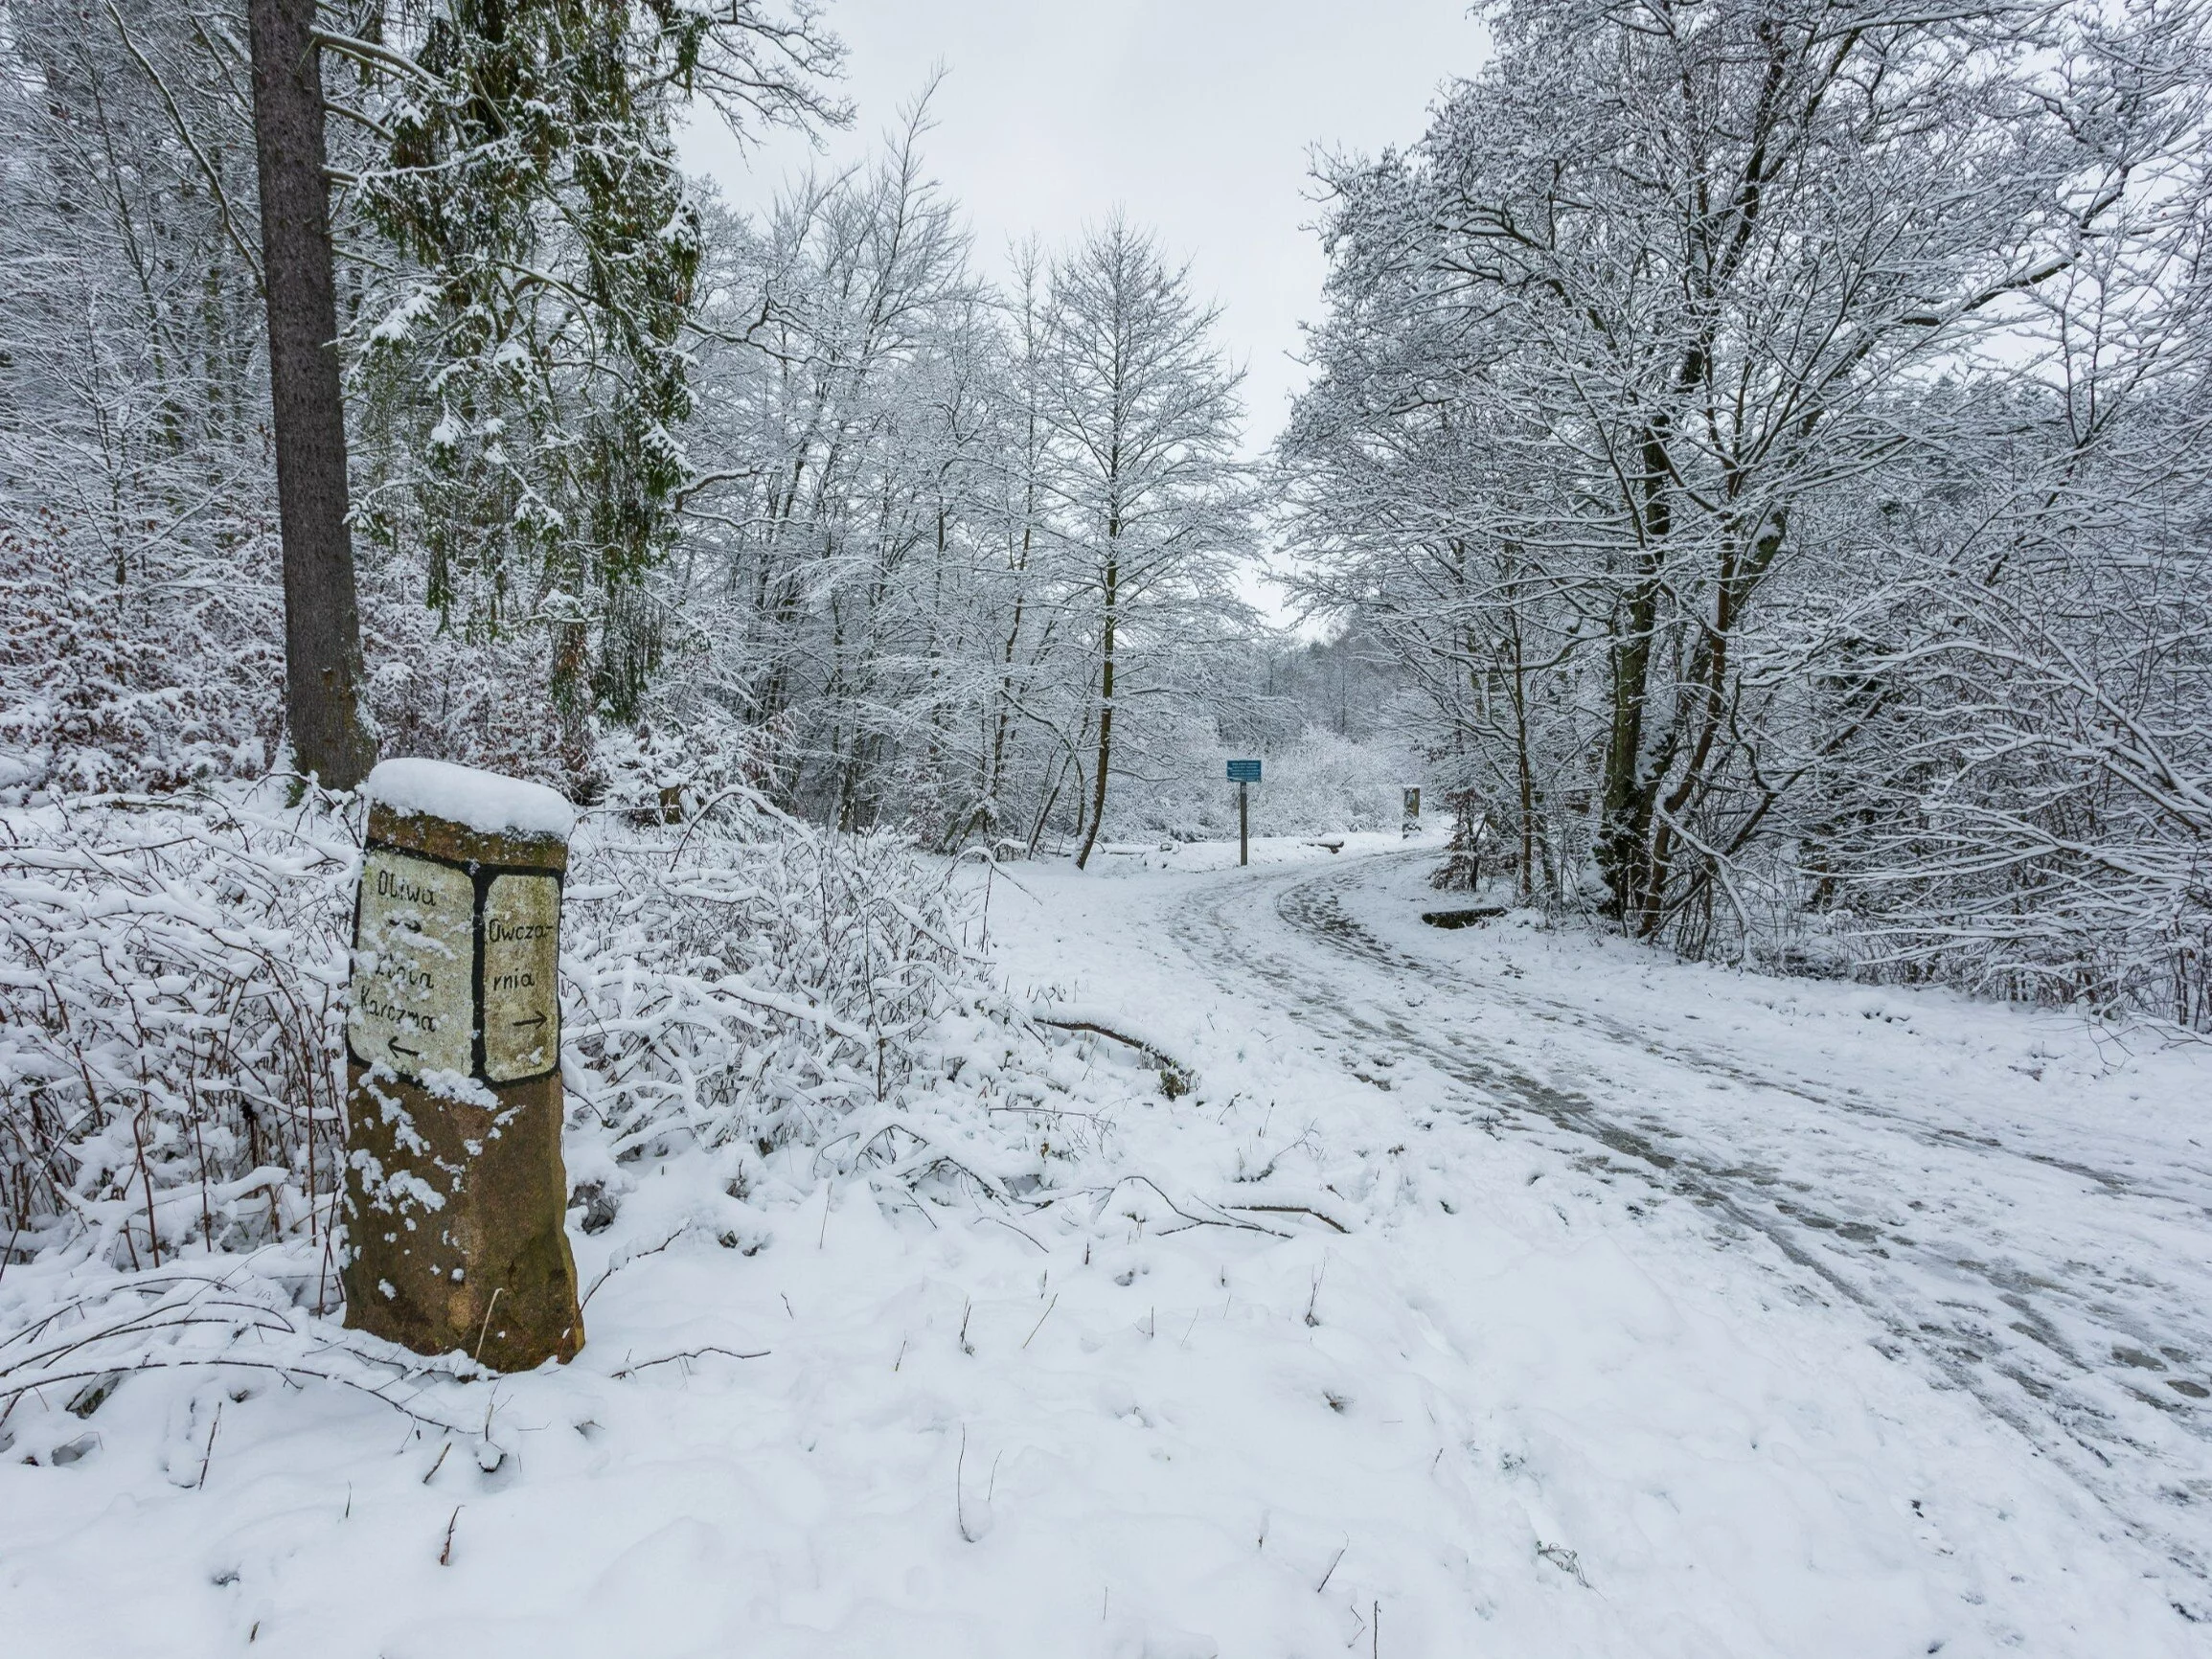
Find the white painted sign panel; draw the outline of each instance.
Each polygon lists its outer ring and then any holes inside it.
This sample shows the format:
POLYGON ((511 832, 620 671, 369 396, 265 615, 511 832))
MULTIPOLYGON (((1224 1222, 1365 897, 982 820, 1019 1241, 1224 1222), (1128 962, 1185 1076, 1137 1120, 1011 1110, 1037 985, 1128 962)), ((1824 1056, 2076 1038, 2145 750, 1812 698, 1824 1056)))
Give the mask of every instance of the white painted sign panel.
POLYGON ((356 1057, 419 1079, 428 1071, 470 1072, 472 1055, 473 881, 466 871, 380 846, 368 851, 364 864, 348 1035, 356 1057))
POLYGON ((559 1040, 558 976, 559 884, 547 875, 509 874, 495 876, 489 885, 484 917, 484 1001, 486 1078, 495 1084, 549 1073, 558 1062, 559 1040))

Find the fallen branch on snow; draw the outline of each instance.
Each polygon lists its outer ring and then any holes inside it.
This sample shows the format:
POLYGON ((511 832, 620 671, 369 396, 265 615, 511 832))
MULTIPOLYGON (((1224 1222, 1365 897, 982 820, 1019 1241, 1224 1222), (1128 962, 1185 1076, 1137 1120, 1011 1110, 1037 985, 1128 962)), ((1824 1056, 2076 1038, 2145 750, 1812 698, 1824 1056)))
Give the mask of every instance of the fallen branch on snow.
POLYGON ((1063 1019, 1035 1014, 1038 1024, 1063 1031, 1099 1035, 1136 1051, 1152 1061, 1161 1077, 1161 1093, 1171 1101, 1190 1093, 1195 1079, 1195 1073, 1172 1056, 1150 1042, 1089 1019, 1063 1019))

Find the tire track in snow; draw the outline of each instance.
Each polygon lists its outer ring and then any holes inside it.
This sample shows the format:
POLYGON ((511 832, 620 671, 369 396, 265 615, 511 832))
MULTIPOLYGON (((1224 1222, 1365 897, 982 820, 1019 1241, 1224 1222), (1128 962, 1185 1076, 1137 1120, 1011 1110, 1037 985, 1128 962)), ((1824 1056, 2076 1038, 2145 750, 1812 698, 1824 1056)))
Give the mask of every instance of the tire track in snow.
POLYGON ((2026 1160, 2093 1182, 2115 1194, 2140 1194, 2176 1204, 2197 1216, 2212 1217, 2205 1196, 2212 1192, 2212 1163, 2184 1161, 2169 1165, 2165 1181, 2120 1173, 2036 1148, 2011 1145, 1949 1125, 1932 1125, 1851 1092, 1823 1089, 1811 1078, 1778 1076, 1749 1068, 1731 1057, 1616 1020, 1596 1010, 1492 982, 1469 983, 1448 963, 1418 958, 1393 948, 1345 913, 1338 893, 1319 890, 1347 884, 1314 881, 1288 890, 1278 902, 1278 914, 1292 926, 1334 947, 1392 970, 1460 979, 1461 988, 1545 1021, 1594 1032, 1609 1040, 1733 1082, 1791 1095, 1823 1107, 1879 1121, 1933 1148, 1955 1150, 1957 1143, 1970 1142, 2005 1157, 2026 1160))
POLYGON ((1415 957, 1380 940, 1346 908, 1344 897, 1369 875, 1369 867, 1229 880, 1196 895, 1167 921, 1167 932, 1223 980, 1245 982, 1306 1029, 1364 1051, 1418 1059, 1490 1109, 1458 1113, 1539 1138, 1588 1173, 1632 1176, 1699 1205, 1728 1237, 1757 1237, 1882 1329, 1876 1346, 1895 1360, 1915 1356, 2066 1469, 2129 1534, 2198 1580, 2180 1613, 2212 1620, 2212 1422, 2188 1404, 2151 1393, 2152 1372, 2212 1352, 2202 1310, 2212 1300, 2201 1170, 2180 1165, 2153 1181, 1914 1117, 1908 1109, 1778 1077, 1568 1002, 1470 979, 1448 964, 1415 957), (1585 1070, 1631 1057, 1795 1104, 1783 1132, 1752 1107, 1726 1125, 1672 1122, 1623 1098, 1625 1087, 1564 1087, 1481 1038, 1452 1006, 1471 997, 1571 1030, 1585 1070), (2000 1224, 2020 1198, 2003 1189, 2064 1178, 2090 1184, 2120 1219, 2067 1240, 2088 1248, 2040 1261, 2000 1224), (1348 960, 1423 996, 1418 1023, 1338 970, 1348 960), (1925 1172, 1931 1158, 1944 1168, 1917 1179, 1936 1208, 1900 1214, 1900 1166, 1925 1172), (2186 1227, 2187 1261, 2143 1238, 2138 1216, 2164 1232, 2186 1227), (1706 1145, 1716 1129, 1743 1131, 1762 1155, 1706 1145))

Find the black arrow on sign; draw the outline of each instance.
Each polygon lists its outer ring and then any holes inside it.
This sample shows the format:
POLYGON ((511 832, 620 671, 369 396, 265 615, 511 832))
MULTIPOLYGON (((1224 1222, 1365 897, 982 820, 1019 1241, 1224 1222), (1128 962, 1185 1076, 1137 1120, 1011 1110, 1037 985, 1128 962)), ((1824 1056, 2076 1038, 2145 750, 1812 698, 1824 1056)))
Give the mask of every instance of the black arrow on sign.
POLYGON ((513 1027, 518 1028, 533 1026, 543 1026, 547 1021, 547 1016, 541 1012, 529 1018, 517 1020, 511 1022, 513 1027))
POLYGON ((388 1038, 388 1046, 392 1052, 407 1056, 411 1057, 421 1057, 421 1051, 399 1044, 396 1037, 388 1038))

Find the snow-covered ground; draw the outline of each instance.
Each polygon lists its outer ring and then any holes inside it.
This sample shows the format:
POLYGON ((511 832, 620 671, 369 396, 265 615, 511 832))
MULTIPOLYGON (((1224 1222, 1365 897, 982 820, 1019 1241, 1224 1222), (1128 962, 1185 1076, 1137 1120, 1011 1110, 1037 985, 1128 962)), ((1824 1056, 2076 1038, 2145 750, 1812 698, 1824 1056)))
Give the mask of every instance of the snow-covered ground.
MULTIPOLYGON (((131 1375, 87 1417, 32 1398, 0 1430, 0 1650, 9 1654, 600 1655, 1530 1655, 2195 1654, 2212 1648, 2212 1053, 2114 1041, 2064 1017, 1674 965, 1628 945, 1502 918, 1450 932, 1423 925, 1432 852, 1357 835, 1338 852, 1305 843, 1139 850, 992 875, 988 933, 1012 983, 1053 1019, 1109 1028, 1175 1057, 1196 1086, 1171 1102, 1127 1044, 1083 1034, 1048 1057, 1095 1116, 1067 1115, 1011 1179, 1022 1202, 923 1208, 796 1159, 765 1189, 732 1197, 708 1155, 672 1158, 637 1183, 611 1227, 579 1239, 590 1342, 567 1369, 425 1388, 405 1402, 451 1433, 346 1388, 194 1369, 131 1375)), ((20 1266, 0 1280, 0 1334, 36 1282, 20 1266)))

